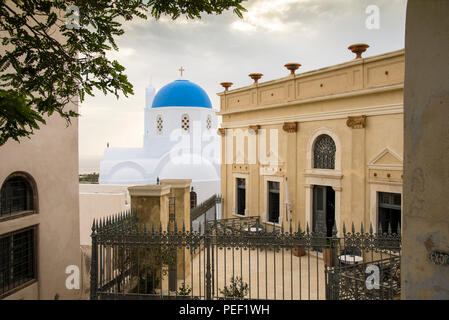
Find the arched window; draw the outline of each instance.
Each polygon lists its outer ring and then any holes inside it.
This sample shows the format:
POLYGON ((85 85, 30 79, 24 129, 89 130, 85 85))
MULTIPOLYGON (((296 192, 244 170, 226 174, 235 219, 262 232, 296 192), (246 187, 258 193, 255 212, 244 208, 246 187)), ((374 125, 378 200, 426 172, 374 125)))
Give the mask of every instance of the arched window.
POLYGON ((336 148, 334 140, 330 136, 326 134, 322 134, 316 138, 313 149, 313 162, 314 168, 323 169, 335 169, 335 158, 336 148))
POLYGON ((190 207, 191 209, 196 207, 197 205, 197 195, 195 191, 193 191, 193 187, 192 186, 190 193, 190 207))
POLYGON ((163 132, 163 120, 161 115, 158 115, 157 118, 157 132, 160 136, 163 132))
POLYGON ((34 184, 31 178, 22 173, 14 173, 9 176, 2 185, 0 192, 0 217, 22 213, 26 211, 35 211, 36 209, 35 193, 33 188, 34 184))
POLYGON ((189 116, 186 114, 184 114, 183 116, 182 114, 181 125, 183 132, 189 132, 190 126, 189 116))

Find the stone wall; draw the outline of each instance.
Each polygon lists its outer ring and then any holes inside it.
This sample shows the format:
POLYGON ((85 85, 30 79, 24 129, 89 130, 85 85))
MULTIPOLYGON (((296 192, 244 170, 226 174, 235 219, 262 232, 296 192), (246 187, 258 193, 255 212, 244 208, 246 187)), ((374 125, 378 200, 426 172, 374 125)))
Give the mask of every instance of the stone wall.
POLYGON ((409 0, 407 8, 406 37, 406 62, 404 108, 405 119, 404 172, 404 199, 402 277, 402 299, 449 299, 449 261, 444 265, 434 264, 430 259, 432 252, 439 251, 449 254, 449 203, 447 193, 449 189, 449 36, 449 20, 447 16, 449 9, 449 0, 409 0))

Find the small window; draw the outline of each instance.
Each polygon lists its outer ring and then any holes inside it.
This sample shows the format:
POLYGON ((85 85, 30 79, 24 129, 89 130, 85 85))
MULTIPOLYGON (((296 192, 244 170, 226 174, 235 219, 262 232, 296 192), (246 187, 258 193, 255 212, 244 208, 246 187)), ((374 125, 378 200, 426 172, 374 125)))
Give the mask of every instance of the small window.
POLYGON ((236 181, 237 188, 236 193, 237 197, 236 198, 237 212, 235 212, 239 215, 245 215, 246 203, 246 179, 242 178, 237 178, 236 181))
POLYGON ((191 209, 196 207, 197 205, 197 194, 194 190, 193 192, 193 186, 190 193, 190 207, 191 209))
POLYGON ((390 229, 393 234, 401 234, 401 194, 380 192, 378 194, 378 232, 387 233, 390 229))
POLYGON ((316 138, 314 145, 313 152, 313 167, 320 169, 335 169, 335 158, 336 148, 334 140, 330 136, 326 134, 322 134, 316 138))
POLYGON ((210 115, 208 115, 207 118, 206 122, 206 126, 207 130, 210 130, 212 127, 212 120, 210 115))
POLYGON ((163 132, 163 120, 161 115, 158 115, 157 118, 156 123, 157 121, 157 132, 160 136, 163 132))
POLYGON ((13 215, 21 213, 27 211, 31 211, 35 210, 34 205, 34 196, 33 189, 31 183, 27 177, 24 174, 17 173, 10 175, 3 184, 1 188, 0 195, 1 208, 0 209, 0 217, 13 215))
POLYGON ((185 113, 182 117, 181 125, 183 132, 188 133, 190 129, 190 123, 189 116, 186 114, 185 113))
POLYGON ((280 182, 268 181, 268 221, 271 222, 275 223, 279 223, 280 209, 280 194, 279 190, 280 182))
POLYGON ((33 227, 0 236, 0 296, 27 282, 36 278, 35 227, 33 227))

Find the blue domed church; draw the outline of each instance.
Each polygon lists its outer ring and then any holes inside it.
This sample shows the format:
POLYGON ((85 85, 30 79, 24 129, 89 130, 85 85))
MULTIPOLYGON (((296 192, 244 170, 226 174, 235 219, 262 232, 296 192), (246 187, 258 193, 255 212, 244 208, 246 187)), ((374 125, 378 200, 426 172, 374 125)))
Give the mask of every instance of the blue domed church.
POLYGON ((217 117, 207 94, 200 86, 188 80, 178 79, 164 86, 157 92, 151 85, 146 88, 146 94, 144 114, 144 144, 142 148, 106 148, 100 166, 99 184, 130 185, 156 184, 158 179, 192 179, 192 185, 200 202, 220 191, 220 166, 221 154, 220 140, 217 134, 217 117))

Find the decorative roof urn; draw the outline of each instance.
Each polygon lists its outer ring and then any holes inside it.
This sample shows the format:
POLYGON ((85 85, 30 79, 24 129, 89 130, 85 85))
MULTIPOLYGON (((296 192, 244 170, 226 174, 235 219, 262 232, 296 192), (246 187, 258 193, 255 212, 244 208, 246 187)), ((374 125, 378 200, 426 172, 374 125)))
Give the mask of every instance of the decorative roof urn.
POLYGON ((291 75, 295 75, 295 71, 302 65, 299 63, 288 63, 284 65, 289 71, 290 69, 291 75))
POLYGON ((358 59, 362 58, 362 53, 366 51, 369 46, 369 45, 361 43, 356 43, 358 44, 354 44, 348 47, 348 49, 352 51, 352 52, 356 54, 356 58, 354 59, 358 59))
POLYGON ((254 84, 258 84, 258 80, 262 78, 263 74, 259 73, 253 73, 249 74, 249 77, 254 80, 254 84))
POLYGON ((231 82, 223 82, 219 84, 225 88, 225 92, 229 91, 227 90, 234 84, 231 82))

